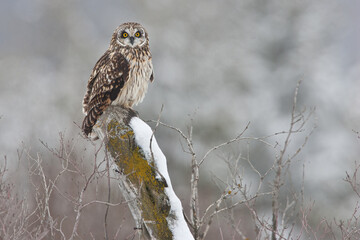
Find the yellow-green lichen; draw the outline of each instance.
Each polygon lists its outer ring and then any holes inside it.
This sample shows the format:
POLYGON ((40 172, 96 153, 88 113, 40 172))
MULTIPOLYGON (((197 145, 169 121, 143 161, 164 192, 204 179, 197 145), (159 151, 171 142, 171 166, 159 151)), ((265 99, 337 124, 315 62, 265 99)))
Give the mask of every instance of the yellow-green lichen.
POLYGON ((136 144, 133 130, 128 126, 113 120, 107 125, 108 138, 107 147, 108 151, 115 160, 117 165, 124 175, 126 175, 129 182, 139 190, 140 194, 140 198, 142 214, 143 219, 148 225, 152 225, 152 229, 155 233, 158 239, 172 239, 172 234, 169 228, 166 217, 168 217, 170 209, 170 204, 167 196, 164 191, 165 183, 156 179, 155 167, 153 162, 148 162, 141 148, 136 144))

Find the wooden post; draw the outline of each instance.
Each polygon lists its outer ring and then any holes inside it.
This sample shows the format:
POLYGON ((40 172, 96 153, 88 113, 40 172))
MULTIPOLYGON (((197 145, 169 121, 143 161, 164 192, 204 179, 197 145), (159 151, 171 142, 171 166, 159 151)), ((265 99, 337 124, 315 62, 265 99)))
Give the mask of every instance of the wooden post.
POLYGON ((181 202, 176 196, 172 188, 166 165, 166 159, 157 144, 150 127, 138 117, 134 111, 116 106, 110 106, 103 114, 94 127, 94 130, 98 135, 100 139, 104 140, 106 150, 111 160, 116 166, 115 174, 118 176, 120 189, 127 202, 138 229, 141 239, 181 239, 185 240, 193 238, 183 216, 181 202))

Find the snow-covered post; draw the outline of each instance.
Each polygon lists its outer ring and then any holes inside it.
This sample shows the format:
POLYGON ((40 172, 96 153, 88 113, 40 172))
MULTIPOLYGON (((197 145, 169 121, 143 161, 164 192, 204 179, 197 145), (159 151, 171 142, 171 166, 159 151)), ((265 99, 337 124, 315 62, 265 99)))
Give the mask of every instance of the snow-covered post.
POLYGON ((142 239, 174 239, 183 240, 194 239, 185 221, 183 214, 182 206, 172 187, 167 168, 166 158, 159 147, 151 129, 146 123, 139 118, 135 112, 116 106, 110 106, 104 113, 98 121, 94 128, 100 139, 104 140, 107 152, 112 162, 116 164, 115 173, 118 176, 120 189, 127 202, 139 230, 142 239))

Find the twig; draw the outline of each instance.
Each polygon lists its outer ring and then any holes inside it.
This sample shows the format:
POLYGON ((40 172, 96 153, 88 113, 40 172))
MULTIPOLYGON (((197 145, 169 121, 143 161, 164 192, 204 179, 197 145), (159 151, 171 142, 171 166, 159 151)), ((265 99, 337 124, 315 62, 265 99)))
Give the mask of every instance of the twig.
MULTIPOLYGON (((106 168, 107 174, 107 178, 108 192, 108 196, 107 200, 108 204, 110 202, 111 192, 110 175, 110 165, 109 160, 106 149, 105 152, 106 168)), ((104 219, 104 224, 105 236, 105 240, 108 240, 108 226, 107 221, 108 213, 110 205, 107 205, 106 208, 104 219)))
POLYGON ((152 159, 154 159, 154 156, 152 148, 152 143, 154 136, 155 133, 159 125, 161 117, 163 111, 164 105, 162 104, 160 111, 158 115, 158 120, 157 118, 156 124, 152 132, 152 134, 150 138, 150 150, 152 159))
POLYGON ((199 166, 203 163, 208 155, 215 150, 231 143, 238 141, 242 139, 241 137, 248 128, 250 124, 250 122, 248 122, 246 126, 243 130, 238 136, 233 139, 229 140, 230 141, 225 142, 213 147, 207 151, 203 157, 199 162, 199 166))

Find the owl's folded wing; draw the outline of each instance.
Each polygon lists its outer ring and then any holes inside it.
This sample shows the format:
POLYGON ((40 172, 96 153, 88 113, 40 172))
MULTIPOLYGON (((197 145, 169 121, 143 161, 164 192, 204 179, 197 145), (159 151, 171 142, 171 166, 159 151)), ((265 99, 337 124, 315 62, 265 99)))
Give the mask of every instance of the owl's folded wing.
POLYGON ((83 111, 86 115, 82 125, 83 132, 87 135, 90 133, 98 118, 105 110, 117 97, 120 91, 128 79, 129 73, 129 64, 123 55, 119 53, 110 53, 108 50, 99 60, 96 64, 90 77, 87 88, 87 91, 84 97, 83 104, 83 111))

